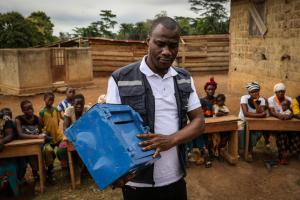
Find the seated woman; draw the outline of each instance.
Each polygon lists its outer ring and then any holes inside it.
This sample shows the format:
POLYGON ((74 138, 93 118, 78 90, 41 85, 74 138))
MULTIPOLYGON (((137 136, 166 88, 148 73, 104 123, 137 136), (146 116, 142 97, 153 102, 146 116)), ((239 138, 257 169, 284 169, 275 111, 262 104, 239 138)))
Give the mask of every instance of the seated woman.
POLYGON ((213 77, 211 77, 209 81, 205 84, 204 88, 206 95, 205 97, 201 98, 200 99, 201 106, 205 117, 212 117, 213 115, 213 106, 216 102, 215 92, 217 88, 217 83, 215 82, 213 77))
MULTIPOLYGON (((202 164, 204 160, 206 168, 207 167, 211 167, 212 163, 211 164, 211 159, 212 151, 211 153, 212 147, 212 139, 205 134, 203 134, 196 138, 192 141, 188 143, 188 153, 191 153, 193 148, 198 148, 201 154, 204 158, 204 159, 199 159, 199 161, 196 160, 196 164, 202 164)), ((217 88, 217 83, 215 82, 213 77, 211 77, 209 81, 204 85, 204 89, 206 93, 206 96, 200 99, 201 106, 205 117, 213 117, 213 105, 215 104, 216 100, 215 96, 214 96, 216 88, 217 88)))
MULTIPOLYGON (((256 118, 263 118, 267 116, 266 107, 266 102, 264 98, 260 96, 260 89, 261 89, 260 85, 256 82, 251 82, 247 83, 246 88, 248 92, 248 94, 241 97, 240 106, 239 118, 243 120, 243 129, 246 130, 246 122, 245 117, 256 118)), ((261 136, 261 132, 251 132, 250 136, 249 149, 248 160, 246 161, 252 161, 252 157, 253 147, 256 146, 257 142, 261 136)))
MULTIPOLYGON (((4 188, 9 185, 14 194, 17 195, 19 194, 18 180, 17 175, 17 167, 16 160, 14 159, 0 159, 0 191, 2 190, 6 190, 7 192, 7 188, 4 188)), ((5 146, 3 145, 13 140, 14 134, 14 125, 12 120, 11 119, 11 113, 9 108, 4 108, 0 110, 0 152, 4 150, 5 146)))
MULTIPOLYGON (((294 113, 290 112, 285 112, 283 108, 285 104, 286 101, 290 102, 287 104, 291 105, 292 99, 291 97, 285 95, 286 91, 286 87, 283 83, 279 83, 274 86, 274 89, 275 95, 271 97, 268 98, 269 108, 270 114, 275 117, 282 120, 288 120, 292 118, 294 113)), ((296 142, 294 147, 294 143, 295 135, 283 132, 282 132, 277 134, 276 142, 277 144, 279 158, 280 164, 288 164, 288 160, 293 149, 298 147, 300 145, 296 142)))

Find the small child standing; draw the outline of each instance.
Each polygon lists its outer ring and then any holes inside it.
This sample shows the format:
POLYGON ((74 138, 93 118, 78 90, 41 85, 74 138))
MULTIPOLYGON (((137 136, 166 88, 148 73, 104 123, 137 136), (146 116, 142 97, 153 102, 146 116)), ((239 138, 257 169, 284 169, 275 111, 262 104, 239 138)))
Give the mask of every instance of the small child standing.
POLYGON ((50 93, 46 93, 44 96, 45 107, 41 109, 39 114, 42 127, 45 132, 52 138, 50 144, 51 148, 54 150, 56 146, 56 154, 61 163, 61 168, 66 168, 67 166, 67 151, 65 146, 64 148, 62 144, 61 146, 61 143, 63 139, 63 134, 62 130, 59 129, 60 116, 59 112, 57 108, 53 106, 55 96, 52 92, 50 93))
POLYGON ((63 121, 64 119, 64 114, 65 110, 73 104, 73 100, 76 92, 74 88, 70 87, 69 86, 66 90, 66 98, 58 104, 57 108, 59 113, 60 113, 60 117, 63 121))
MULTIPOLYGON (((220 153, 220 149, 226 148, 225 147, 229 138, 229 133, 226 132, 222 133, 215 133, 212 135, 213 147, 214 156, 219 157, 220 153)), ((229 114, 229 110, 227 106, 225 104, 226 98, 224 94, 220 94, 216 96, 216 104, 213 105, 214 118, 215 117, 220 117, 225 116, 229 114)))

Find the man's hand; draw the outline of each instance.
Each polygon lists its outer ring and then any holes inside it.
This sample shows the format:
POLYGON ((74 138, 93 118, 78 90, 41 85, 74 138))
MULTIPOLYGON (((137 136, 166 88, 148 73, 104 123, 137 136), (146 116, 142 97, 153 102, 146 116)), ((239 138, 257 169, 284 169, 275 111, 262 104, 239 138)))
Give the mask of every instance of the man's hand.
POLYGON ((0 152, 2 152, 4 148, 4 143, 2 139, 0 139, 0 152))
POLYGON ((143 151, 147 151, 153 149, 155 149, 155 153, 153 154, 153 158, 156 158, 159 154, 161 151, 165 151, 175 146, 176 145, 174 137, 174 135, 166 135, 151 133, 144 133, 146 134, 141 134, 137 135, 138 138, 146 140, 141 142, 138 144, 142 147, 143 151))
POLYGON ((126 183, 134 178, 136 174, 134 173, 130 174, 129 174, 124 177, 121 178, 116 181, 112 184, 112 189, 118 188, 122 188, 126 183))

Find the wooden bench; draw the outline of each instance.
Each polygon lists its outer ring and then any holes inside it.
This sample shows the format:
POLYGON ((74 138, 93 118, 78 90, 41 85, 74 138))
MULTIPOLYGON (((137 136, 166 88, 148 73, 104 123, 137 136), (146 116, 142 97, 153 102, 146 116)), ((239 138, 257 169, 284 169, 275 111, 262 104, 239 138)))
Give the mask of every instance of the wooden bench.
POLYGON ((281 120, 274 117, 268 117, 266 118, 246 118, 247 124, 247 126, 245 136, 245 138, 244 159, 246 160, 248 159, 248 155, 250 136, 250 131, 299 131, 300 133, 300 120, 296 119, 285 120, 281 120))
POLYGON ((228 116, 205 118, 205 129, 204 133, 206 134, 222 132, 230 132, 230 137, 228 143, 228 150, 224 152, 221 152, 222 156, 231 164, 236 164, 238 161, 238 125, 237 123, 239 119, 238 117, 232 115, 228 115, 228 116))
POLYGON ((5 158, 20 157, 36 155, 38 158, 38 164, 40 176, 40 186, 42 194, 44 192, 45 180, 44 163, 42 151, 41 146, 44 142, 44 140, 42 139, 24 139, 22 140, 14 140, 6 144, 2 152, 0 152, 0 158, 5 158))

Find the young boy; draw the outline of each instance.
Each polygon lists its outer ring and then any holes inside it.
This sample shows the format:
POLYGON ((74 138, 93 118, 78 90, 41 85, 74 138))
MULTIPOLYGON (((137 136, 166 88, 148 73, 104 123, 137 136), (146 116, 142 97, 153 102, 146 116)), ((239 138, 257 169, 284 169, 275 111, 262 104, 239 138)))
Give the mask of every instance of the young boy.
MULTIPOLYGON (((44 153, 45 162, 47 169, 47 181, 51 182, 52 184, 54 180, 53 173, 53 164, 55 155, 54 152, 49 143, 46 143, 46 140, 50 140, 47 136, 46 132, 42 131, 42 127, 39 118, 34 113, 34 111, 32 103, 28 100, 23 100, 20 104, 21 109, 24 115, 20 115, 16 117, 16 125, 17 131, 19 138, 24 139, 44 139, 45 141, 43 148, 42 146, 43 155, 44 153)), ((29 162, 31 166, 33 175, 36 181, 39 179, 38 169, 36 157, 34 156, 29 156, 29 162)))
POLYGON ((66 109, 72 105, 75 94, 76 93, 74 88, 70 87, 68 87, 66 91, 66 98, 58 104, 57 108, 59 113, 60 113, 60 117, 63 121, 64 119, 64 113, 66 109))
POLYGON ((59 129, 60 115, 57 108, 53 106, 55 96, 51 91, 50 93, 46 93, 44 96, 45 107, 41 109, 39 114, 41 123, 43 129, 52 139, 50 143, 50 145, 54 151, 55 146, 56 148, 57 146, 56 154, 61 163, 61 168, 66 168, 67 166, 67 153, 66 146, 64 149, 60 143, 62 142, 63 138, 63 134, 62 130, 59 129))
MULTIPOLYGON (((65 112, 64 119, 64 130, 71 126, 74 122, 78 120, 84 113, 88 111, 90 107, 86 105, 85 104, 85 99, 83 95, 81 94, 79 94, 74 96, 74 100, 73 105, 67 108, 65 112)), ((74 166, 77 175, 81 176, 81 172, 83 171, 84 167, 84 165, 79 156, 77 153, 78 152, 70 152, 73 154, 74 166)), ((76 177, 76 184, 80 184, 80 177, 76 177)))

